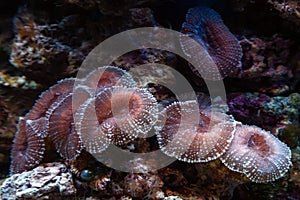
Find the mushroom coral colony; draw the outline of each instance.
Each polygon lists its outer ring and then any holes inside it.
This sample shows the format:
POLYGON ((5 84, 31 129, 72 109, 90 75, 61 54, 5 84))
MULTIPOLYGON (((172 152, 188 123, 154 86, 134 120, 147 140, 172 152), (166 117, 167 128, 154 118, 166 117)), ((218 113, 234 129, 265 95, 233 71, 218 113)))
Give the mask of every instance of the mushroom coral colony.
MULTIPOLYGON (((84 149, 92 155, 104 152, 110 144, 123 145, 133 141, 140 136, 145 136, 150 130, 154 130, 159 148, 166 155, 187 163, 203 163, 218 159, 229 169, 243 174, 254 182, 264 182, 273 181, 285 175, 291 165, 291 152, 289 147, 269 132, 258 127, 245 125, 235 120, 232 116, 208 106, 204 108, 200 106, 198 100, 190 99, 184 102, 174 101, 168 104, 160 103, 148 89, 138 85, 128 71, 112 66, 104 66, 96 69, 80 80, 70 78, 62 80, 42 93, 30 111, 20 120, 11 153, 11 173, 14 174, 29 170, 40 164, 45 156, 46 142, 50 141, 54 148, 62 158, 68 161, 75 161, 84 149), (81 95, 76 95, 77 99, 73 98, 75 92, 81 95), (79 83, 75 86, 75 80, 79 83)), ((182 26, 182 34, 180 38, 180 43, 184 53, 189 57, 202 57, 193 47, 195 41, 203 47, 205 55, 210 57, 216 68, 206 69, 200 58, 198 66, 189 66, 197 76, 211 80, 220 80, 235 73, 239 69, 242 56, 242 50, 238 41, 224 24, 219 14, 209 8, 197 7, 189 10, 186 16, 186 21, 182 26)))
POLYGON ((29 112, 20 120, 11 155, 12 159, 11 172, 13 174, 32 169, 40 163, 44 157, 46 139, 51 140, 54 147, 63 159, 71 161, 76 159, 83 149, 92 154, 104 152, 110 144, 120 145, 128 143, 140 136, 145 134, 154 128, 160 149, 167 155, 182 161, 192 163, 208 162, 219 158, 229 169, 246 175, 253 182, 266 182, 275 180, 283 176, 288 170, 291 165, 291 152, 289 147, 270 133, 258 127, 245 125, 235 121, 233 117, 222 112, 214 110, 209 107, 201 108, 196 100, 190 100, 183 102, 175 101, 161 109, 161 105, 147 89, 136 87, 132 78, 129 73, 116 67, 106 66, 95 70, 92 74, 100 71, 102 75, 96 84, 89 85, 85 84, 86 80, 80 80, 80 84, 73 90, 80 93, 81 99, 76 99, 72 104, 72 96, 74 79, 63 79, 43 93, 29 112), (73 114, 80 120, 75 122, 73 114), (113 77, 111 80, 106 77, 113 77), (91 88, 95 85, 96 89, 91 88))

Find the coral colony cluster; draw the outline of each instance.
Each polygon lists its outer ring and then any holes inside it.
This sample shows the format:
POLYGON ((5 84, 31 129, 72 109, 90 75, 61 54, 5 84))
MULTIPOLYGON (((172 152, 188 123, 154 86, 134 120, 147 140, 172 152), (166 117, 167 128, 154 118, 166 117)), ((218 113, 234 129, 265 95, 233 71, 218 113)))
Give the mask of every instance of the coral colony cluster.
POLYGON ((127 72, 116 67, 101 67, 90 73, 74 91, 80 93, 82 98, 76 99, 72 105, 72 96, 74 79, 65 79, 59 82, 41 95, 39 99, 26 116, 20 120, 18 133, 15 138, 12 153, 11 173, 17 173, 30 169, 39 164, 44 155, 46 138, 50 139, 58 152, 65 160, 75 160, 83 148, 91 154, 100 153, 106 149, 109 144, 123 145, 131 141, 140 135, 145 134, 154 126, 160 148, 165 154, 186 162, 207 162, 219 158, 230 169, 245 174, 251 181, 262 182, 272 181, 279 178, 285 174, 291 165, 291 153, 289 148, 270 133, 255 126, 243 125, 224 113, 218 112, 208 108, 199 110, 194 108, 199 104, 194 100, 172 103, 159 112, 157 102, 153 95, 144 88, 137 88, 134 81, 127 72), (95 110, 97 117, 93 120, 88 116, 95 110), (73 115, 78 116, 78 121, 74 122, 73 115), (97 76, 101 71, 101 77, 97 83, 97 76), (188 144, 189 138, 193 138, 192 142, 188 144), (182 123, 183 118, 189 118, 182 123), (75 129, 75 122, 79 128, 75 129), (128 106, 129 111, 125 112, 128 106))
MULTIPOLYGON (((147 85, 138 84, 129 72, 116 66, 100 66, 81 79, 69 78, 61 80, 42 93, 29 112, 19 120, 18 129, 14 139, 11 154, 11 166, 10 171, 12 175, 31 170, 41 164, 48 155, 48 149, 54 149, 66 163, 81 163, 82 155, 88 155, 85 159, 89 158, 94 154, 104 153, 111 144, 123 147, 139 138, 144 137, 152 130, 155 134, 154 139, 158 148, 166 155, 187 163, 194 163, 207 164, 211 161, 219 159, 228 169, 242 174, 250 180, 259 183, 273 181, 284 176, 291 166, 291 149, 270 132, 259 127, 259 122, 255 125, 247 125, 237 120, 247 121, 248 115, 242 116, 247 108, 240 107, 235 102, 240 102, 240 96, 231 98, 228 113, 208 106, 204 106, 201 98, 182 101, 173 98, 169 101, 162 101, 154 95, 147 85), (232 115, 241 110, 241 116, 235 119, 232 115)), ((242 47, 236 38, 224 24, 219 14, 209 8, 198 7, 189 9, 181 29, 180 44, 183 51, 190 59, 205 55, 215 64, 216 68, 207 69, 202 67, 208 65, 199 59, 199 66, 193 66, 189 64, 194 74, 200 79, 219 80, 236 75, 241 72, 242 47), (201 56, 196 49, 195 42, 205 50, 201 56)), ((23 22, 27 20, 31 26, 24 27, 25 32, 19 30, 19 34, 13 47, 11 59, 12 63, 21 68, 28 65, 36 66, 30 70, 38 71, 35 77, 39 77, 45 66, 49 71, 53 70, 53 63, 60 62, 61 58, 68 58, 68 62, 78 63, 82 61, 82 54, 68 46, 53 40, 44 33, 43 27, 33 23, 29 16, 23 16, 23 22), (27 43, 34 44, 38 49, 43 50, 39 56, 23 60, 28 55, 19 55, 18 47, 24 48, 23 52, 34 51, 27 43), (55 56, 51 57, 50 63, 43 54, 48 54, 48 50, 55 51, 55 56), (37 36, 29 38, 27 34, 37 36)), ((128 174, 125 179, 144 182, 150 182, 140 174, 128 174)), ((161 181, 153 174, 148 174, 153 180, 153 185, 160 185, 161 181)), ((81 179, 90 179, 91 175, 88 171, 81 171, 81 179)), ((106 178, 96 183, 98 188, 104 187, 106 178)), ((16 19, 16 29, 21 28, 21 22, 16 19)), ((52 72, 58 76, 62 72, 52 72)), ((259 104, 259 109, 263 109, 263 104, 259 104)), ((133 186, 129 186, 128 191, 132 190, 133 186)))

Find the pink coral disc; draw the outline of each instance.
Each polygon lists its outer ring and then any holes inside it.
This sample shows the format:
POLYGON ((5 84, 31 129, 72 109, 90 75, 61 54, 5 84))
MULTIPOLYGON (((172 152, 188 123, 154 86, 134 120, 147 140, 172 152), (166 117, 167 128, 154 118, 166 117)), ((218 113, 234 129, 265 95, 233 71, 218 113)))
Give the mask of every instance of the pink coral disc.
POLYGON ((58 83, 54 85, 40 95, 39 98, 26 116, 26 118, 31 119, 37 119, 44 116, 49 107, 59 98, 63 96, 67 95, 72 92, 74 83, 75 83, 75 79, 73 78, 67 78, 56 82, 58 83))
POLYGON ((45 116, 47 111, 53 103, 57 101, 58 99, 63 97, 71 93, 73 89, 73 87, 75 80, 74 78, 68 78, 57 82, 57 84, 56 84, 41 94, 39 98, 34 105, 30 111, 26 114, 25 119, 26 123, 26 127, 30 126, 34 132, 38 135, 42 137, 46 137, 48 133, 46 129, 47 120, 45 116))
POLYGON ((186 16, 186 22, 182 26, 182 33, 180 40, 182 48, 185 54, 197 61, 197 65, 192 67, 197 75, 210 80, 220 80, 236 72, 241 65, 242 49, 237 39, 229 30, 223 22, 219 14, 210 8, 202 7, 190 8, 186 16))
POLYGON ((91 153, 101 153, 108 145, 108 143, 113 142, 114 144, 121 145, 133 140, 135 138, 140 134, 146 134, 151 129, 157 118, 157 103, 155 98, 145 89, 133 88, 129 88, 114 86, 116 87, 107 88, 98 94, 95 98, 87 100, 78 110, 76 113, 76 118, 78 117, 77 124, 81 138, 86 149, 91 153))
MULTIPOLYGON (((75 128, 73 116, 73 110, 76 110, 76 108, 72 102, 72 93, 71 93, 63 98, 61 98, 57 101, 49 108, 47 112, 49 137, 52 141, 56 149, 64 159, 70 160, 74 160, 80 153, 83 147, 78 133, 75 128)), ((77 107, 80 103, 79 101, 77 107)))
POLYGON ((87 86, 83 84, 77 84, 73 90, 73 106, 77 108, 88 99, 91 98, 93 98, 95 94, 93 90, 87 86))
POLYGON ((46 116, 49 108, 61 98, 62 98, 66 95, 68 95, 72 92, 75 79, 73 78, 68 78, 58 82, 57 84, 51 87, 46 91, 42 93, 32 108, 18 124, 18 131, 15 137, 12 152, 12 156, 11 173, 17 173, 22 171, 31 169, 38 164, 39 164, 42 159, 45 148, 44 140, 48 133, 47 129, 48 119, 46 116))
POLYGON ((179 160, 192 163, 197 162, 207 162, 215 159, 221 156, 228 148, 233 138, 236 124, 232 117, 223 113, 213 111, 209 109, 203 109, 199 110, 194 108, 198 105, 196 101, 187 101, 185 102, 175 102, 165 108, 159 116, 158 121, 155 127, 159 145, 162 151, 166 154, 179 160))
POLYGON ((109 145, 110 141, 109 139, 101 129, 99 125, 95 111, 95 97, 86 100, 78 109, 75 114, 75 125, 79 135, 84 147, 89 153, 94 154, 100 153, 104 151, 109 145))
POLYGON ((225 154, 220 157, 221 161, 230 169, 237 172, 244 173, 251 181, 258 182, 264 182, 273 181, 283 176, 288 170, 291 165, 291 152, 288 146, 275 137, 271 133, 260 128, 255 126, 242 125, 238 125, 235 136, 228 150, 225 154))
POLYGON ((124 70, 117 67, 111 66, 104 66, 96 69, 89 73, 83 81, 78 85, 84 85, 91 89, 95 94, 99 93, 99 91, 103 90, 103 89, 117 85, 119 86, 130 87, 134 87, 137 85, 136 84, 132 77, 129 73, 124 70))
POLYGON ((26 124, 24 119, 20 119, 18 126, 18 130, 15 136, 13 143, 11 154, 11 159, 12 161, 10 170, 11 174, 20 173, 24 171, 29 170, 36 166, 40 163, 43 158, 44 150, 45 152, 45 147, 44 138, 39 137, 33 130, 29 130, 30 128, 29 126, 28 129, 25 128, 26 124))

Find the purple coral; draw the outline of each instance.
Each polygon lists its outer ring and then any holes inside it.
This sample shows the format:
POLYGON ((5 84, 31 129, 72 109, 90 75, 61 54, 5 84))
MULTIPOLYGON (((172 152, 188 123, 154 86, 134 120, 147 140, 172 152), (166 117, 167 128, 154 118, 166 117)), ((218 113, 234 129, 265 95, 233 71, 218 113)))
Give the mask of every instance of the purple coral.
POLYGON ((237 94, 232 94, 228 96, 228 101, 229 111, 228 113, 233 115, 235 119, 249 125, 256 125, 263 128, 270 130, 283 118, 279 115, 275 115, 271 113, 266 112, 263 107, 263 103, 266 102, 270 101, 271 99, 270 97, 266 95, 261 93, 256 95, 248 93, 244 94, 243 94, 235 93, 237 94))

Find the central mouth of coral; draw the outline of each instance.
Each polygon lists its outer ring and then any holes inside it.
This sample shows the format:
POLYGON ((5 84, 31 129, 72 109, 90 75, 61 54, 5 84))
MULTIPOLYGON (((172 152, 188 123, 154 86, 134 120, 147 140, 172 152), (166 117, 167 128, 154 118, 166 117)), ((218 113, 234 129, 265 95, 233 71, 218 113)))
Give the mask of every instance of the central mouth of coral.
POLYGON ((264 157, 268 154, 270 149, 265 140, 264 137, 254 133, 252 133, 247 142, 247 146, 254 149, 258 153, 263 157, 264 157))
POLYGON ((210 125, 211 120, 210 119, 210 118, 205 116, 201 116, 201 119, 199 121, 197 131, 198 133, 202 133, 207 131, 210 125))
POLYGON ((116 97, 116 98, 112 103, 112 108, 113 114, 112 112, 113 117, 121 118, 128 117, 133 117, 136 115, 138 115, 138 110, 141 106, 141 101, 139 97, 137 95, 133 94, 130 96, 123 95, 116 97))

